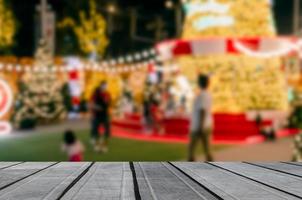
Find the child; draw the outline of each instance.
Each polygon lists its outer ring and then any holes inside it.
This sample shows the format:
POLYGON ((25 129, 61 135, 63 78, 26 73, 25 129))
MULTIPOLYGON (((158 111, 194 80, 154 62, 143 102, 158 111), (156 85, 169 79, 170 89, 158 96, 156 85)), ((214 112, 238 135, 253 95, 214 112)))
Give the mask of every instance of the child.
POLYGON ((68 156, 68 160, 72 162, 79 162, 83 161, 83 156, 84 148, 81 142, 78 140, 77 139, 75 135, 72 130, 67 130, 64 134, 64 142, 62 146, 63 153, 64 152, 66 152, 68 156))

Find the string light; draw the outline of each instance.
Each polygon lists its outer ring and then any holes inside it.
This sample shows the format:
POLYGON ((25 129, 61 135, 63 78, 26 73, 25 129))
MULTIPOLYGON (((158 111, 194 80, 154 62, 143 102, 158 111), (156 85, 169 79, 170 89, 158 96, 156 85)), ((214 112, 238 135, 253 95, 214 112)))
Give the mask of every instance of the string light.
MULTIPOLYGON (((143 51, 130 54, 116 58, 117 59, 104 60, 100 63, 84 61, 78 65, 82 65, 82 70, 86 70, 101 71, 107 72, 109 70, 108 67, 118 67, 115 65, 121 65, 119 68, 112 70, 116 72, 122 71, 123 72, 128 72, 148 66, 149 64, 153 64, 160 60, 160 56, 159 56, 154 48, 150 48, 152 49, 147 49, 143 51), (122 66, 126 66, 125 68, 122 66)), ((32 66, 28 65, 4 63, 0 63, 0 70, 14 71, 20 72, 25 71, 23 72, 46 73, 50 72, 55 73, 59 72, 63 73, 69 71, 68 65, 56 65, 52 67, 47 67, 34 65, 32 66)))

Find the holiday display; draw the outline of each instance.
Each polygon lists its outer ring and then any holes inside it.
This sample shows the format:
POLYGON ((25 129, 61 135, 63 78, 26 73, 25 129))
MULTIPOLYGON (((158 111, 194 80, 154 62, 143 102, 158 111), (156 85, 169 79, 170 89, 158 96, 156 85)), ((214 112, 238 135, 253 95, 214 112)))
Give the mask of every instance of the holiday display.
POLYGON ((83 96, 85 100, 90 101, 92 95, 95 89, 101 85, 99 84, 103 81, 106 81, 108 84, 108 90, 111 96, 113 102, 116 102, 120 96, 122 92, 122 81, 121 76, 116 75, 118 74, 111 73, 107 73, 98 72, 95 72, 91 73, 87 73, 85 78, 86 82, 84 91, 83 96))
POLYGON ((19 92, 16 98, 13 119, 15 126, 19 128, 33 128, 37 124, 41 124, 50 123, 58 120, 64 117, 65 109, 63 104, 62 91, 62 87, 63 83, 59 80, 57 75, 54 73, 47 73, 47 69, 53 65, 53 60, 49 51, 44 41, 42 40, 38 49, 35 56, 35 70, 32 72, 25 72, 22 77, 22 79, 19 83, 19 92))
POLYGON ((13 103, 13 93, 11 88, 7 81, 6 81, 0 77, 0 134, 6 134, 10 132, 11 130, 11 126, 9 122, 7 120, 7 116, 9 112, 13 103))
POLYGON ((186 57, 179 58, 180 66, 191 66, 184 69, 182 69, 183 73, 192 80, 194 80, 197 72, 205 73, 211 75, 211 89, 214 100, 214 106, 213 110, 216 112, 243 112, 249 110, 281 110, 285 111, 288 107, 287 98, 286 80, 280 68, 282 62, 277 58, 271 58, 266 60, 249 57, 243 55, 239 56, 223 55, 218 55, 214 56, 204 56, 191 58, 186 57))
POLYGON ((66 19, 58 25, 62 28, 65 27, 72 27, 76 35, 78 40, 79 46, 82 52, 88 55, 95 54, 92 56, 102 56, 104 53, 107 46, 109 42, 106 35, 106 22, 103 16, 97 12, 96 4, 95 0, 90 0, 90 9, 88 15, 83 11, 80 12, 79 19, 78 23, 74 21, 74 20, 70 18, 66 18, 66 19))
POLYGON ((4 0, 0 0, 0 42, 0 50, 8 47, 13 45, 14 41, 13 40, 16 30, 16 26, 13 14, 11 10, 7 7, 4 0))
POLYGON ((295 43, 286 38, 274 38, 276 35, 272 15, 270 1, 266 0, 249 1, 241 0, 192 0, 184 4, 186 15, 182 40, 168 41, 157 47, 163 58, 170 59, 176 59, 182 73, 195 83, 197 73, 204 73, 211 76, 211 90, 214 100, 214 112, 221 112, 232 113, 237 112, 241 113, 250 110, 280 110, 284 111, 288 109, 287 88, 287 84, 282 68, 282 64, 280 56, 285 56, 293 51, 298 50, 300 44, 295 43), (255 14, 250 12, 250 10, 258 10, 255 14))
POLYGON ((223 37, 258 37, 275 36, 275 30, 273 18, 271 10, 270 0, 256 0, 252 1, 242 0, 192 0, 184 4, 184 8, 186 13, 186 21, 184 27, 183 38, 189 39, 218 36, 223 37), (256 12, 250 12, 252 11, 258 11, 256 12))
POLYGON ((302 135, 301 133, 295 137, 294 142, 294 146, 293 161, 296 162, 302 162, 302 135))

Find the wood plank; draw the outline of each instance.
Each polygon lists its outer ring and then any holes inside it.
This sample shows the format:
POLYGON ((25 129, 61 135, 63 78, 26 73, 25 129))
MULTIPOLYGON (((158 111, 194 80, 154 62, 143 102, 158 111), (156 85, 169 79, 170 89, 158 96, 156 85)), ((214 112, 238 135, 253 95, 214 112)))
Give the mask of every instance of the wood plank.
POLYGON ((266 169, 270 169, 278 172, 285 173, 289 175, 290 175, 302 178, 302 166, 293 165, 289 165, 284 163, 261 163, 263 162, 257 163, 248 163, 247 161, 247 164, 253 165, 255 166, 262 167, 266 169))
POLYGON ((202 199, 206 200, 217 199, 214 195, 205 190, 196 183, 187 177, 175 168, 170 165, 166 163, 135 163, 136 172, 138 176, 137 178, 140 184, 140 191, 145 191, 141 193, 142 199, 150 199, 150 195, 154 199, 193 199, 202 199))
POLYGON ((254 199, 257 197, 261 197, 261 199, 271 200, 292 199, 299 199, 297 198, 293 198, 290 196, 274 189, 256 183, 252 181, 234 174, 218 168, 209 164, 203 163, 188 163, 174 162, 176 163, 171 163, 180 169, 200 183, 211 190, 219 196, 224 199, 254 199))
POLYGON ((283 163, 292 165, 301 166, 302 166, 302 162, 281 162, 283 163))
POLYGON ((274 188, 290 195, 300 198, 302 198, 302 182, 300 178, 292 176, 290 176, 286 174, 274 171, 267 169, 261 168, 244 163, 211 163, 214 165, 220 167, 233 173, 236 174, 243 176, 252 180, 260 184, 268 186, 272 188, 274 188))
POLYGON ((19 164, 22 164, 24 162, 0 162, 0 170, 8 168, 19 164))
POLYGON ((61 199, 80 199, 78 200, 87 199, 93 200, 96 199, 135 199, 132 175, 129 163, 95 163, 87 173, 87 174, 80 179, 61 199))
POLYGON ((62 192, 70 185, 72 181, 76 179, 89 165, 89 163, 60 163, 56 165, 30 177, 19 182, 1 191, 0 198, 3 199, 57 199, 62 192))
POLYGON ((8 168, 1 170, 0 171, 0 190, 2 190, 17 182, 22 180, 43 170, 55 164, 55 162, 45 162, 41 163, 24 163, 8 168))

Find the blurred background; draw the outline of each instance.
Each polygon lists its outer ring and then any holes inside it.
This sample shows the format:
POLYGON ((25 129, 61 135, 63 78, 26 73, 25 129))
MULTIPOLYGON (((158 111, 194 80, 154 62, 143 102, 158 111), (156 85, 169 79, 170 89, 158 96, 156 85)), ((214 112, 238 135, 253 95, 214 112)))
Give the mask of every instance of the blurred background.
MULTIPOLYGON (((301 75, 302 27, 301 0, 260 0, 256 1, 236 0, 156 0, 150 1, 128 0, 26 0, 0 0, 0 161, 62 161, 66 160, 113 161, 138 161, 186 160, 188 145, 190 138, 190 121, 193 111, 192 106, 197 90, 197 79, 199 74, 206 74, 210 79, 209 91, 212 97, 213 130, 211 136, 211 142, 215 160, 228 161, 302 161, 302 137, 299 133, 302 126, 302 79, 301 75)), ((196 151, 198 161, 204 159, 203 148, 196 151)))

